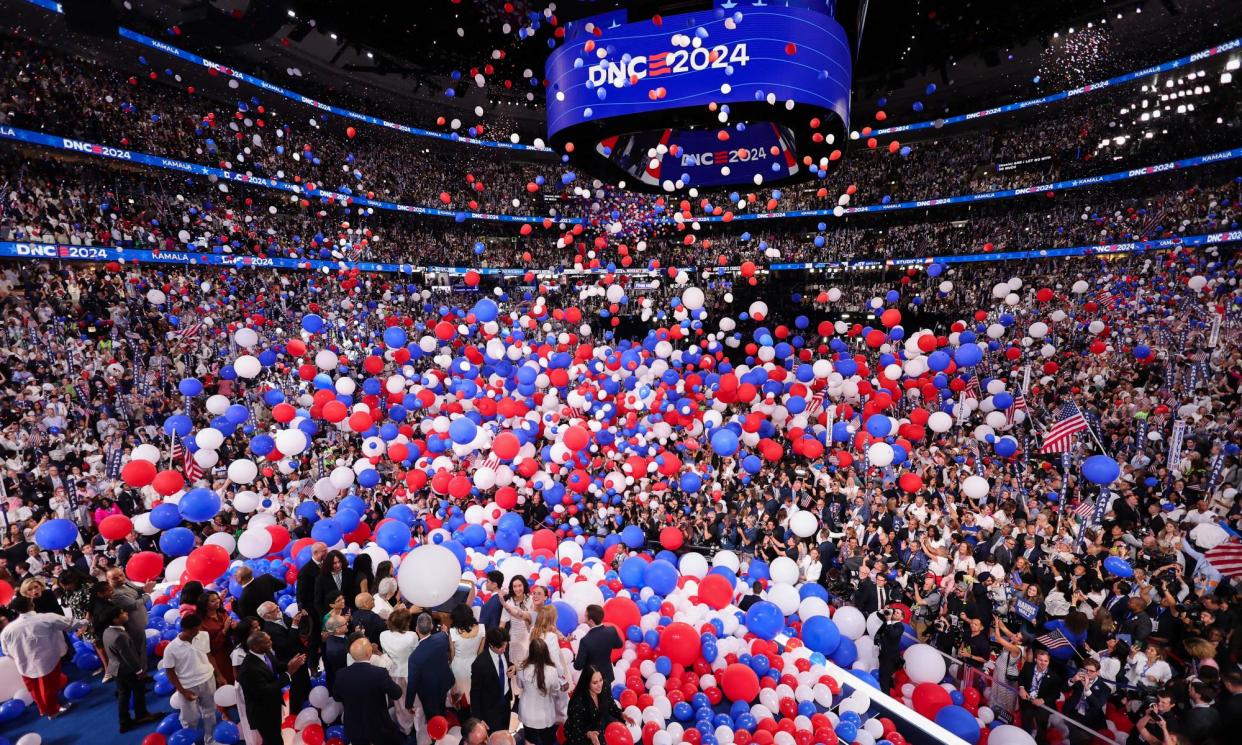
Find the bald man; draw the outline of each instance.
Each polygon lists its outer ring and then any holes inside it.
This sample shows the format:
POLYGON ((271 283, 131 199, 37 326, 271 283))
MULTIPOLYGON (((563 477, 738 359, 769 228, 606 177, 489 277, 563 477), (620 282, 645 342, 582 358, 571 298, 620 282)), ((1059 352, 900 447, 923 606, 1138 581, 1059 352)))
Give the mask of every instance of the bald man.
POLYGON ((371 643, 365 637, 354 640, 349 649, 349 655, 356 663, 338 671, 331 691, 334 699, 342 705, 345 730, 351 745, 398 745, 402 739, 399 731, 389 712, 391 702, 400 696, 402 690, 392 679, 385 668, 369 663, 373 651, 371 643))

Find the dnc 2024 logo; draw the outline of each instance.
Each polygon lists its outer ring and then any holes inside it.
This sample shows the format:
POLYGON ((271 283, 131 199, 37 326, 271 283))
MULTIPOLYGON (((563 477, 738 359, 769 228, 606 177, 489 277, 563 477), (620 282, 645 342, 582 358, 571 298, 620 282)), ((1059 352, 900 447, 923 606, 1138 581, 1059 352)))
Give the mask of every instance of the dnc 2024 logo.
POLYGON ((618 61, 603 60, 588 68, 588 86, 592 88, 608 85, 617 88, 648 78, 714 69, 726 70, 730 65, 747 66, 749 59, 746 42, 733 45, 722 44, 711 47, 703 46, 690 49, 680 48, 655 54, 623 57, 618 61))

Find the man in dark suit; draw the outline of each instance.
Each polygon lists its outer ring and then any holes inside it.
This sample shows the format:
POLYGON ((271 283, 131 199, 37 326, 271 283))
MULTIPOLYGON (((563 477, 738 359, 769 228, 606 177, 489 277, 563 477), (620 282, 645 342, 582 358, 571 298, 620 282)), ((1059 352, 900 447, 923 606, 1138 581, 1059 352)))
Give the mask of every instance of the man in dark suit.
POLYGON ((325 626, 326 637, 322 651, 323 665, 326 677, 326 685, 329 690, 333 690, 336 674, 348 665, 348 652, 350 644, 346 634, 347 630, 347 623, 342 617, 330 617, 325 626))
MULTIPOLYGON (((272 641, 272 652, 279 661, 286 664, 296 656, 308 654, 310 627, 307 611, 299 610, 290 623, 286 621, 278 605, 274 602, 269 601, 260 605, 257 610, 261 623, 261 630, 268 634, 272 641)), ((308 668, 304 666, 290 674, 291 680, 289 699, 290 711, 300 711, 311 690, 311 682, 308 668)))
POLYGON ((1102 600, 1102 605, 1112 618, 1115 624, 1122 625, 1127 619, 1129 615, 1129 596, 1132 589, 1131 585, 1123 580, 1116 580, 1110 589, 1110 593, 1102 600))
POLYGON ((1221 713, 1212 706, 1216 696, 1213 687, 1201 680, 1195 679, 1188 684, 1188 693, 1191 706, 1181 718, 1181 726, 1178 733, 1192 742, 1210 742, 1218 733, 1223 734, 1220 730, 1222 719, 1221 713))
MULTIPOLYGON (((1060 713, 1073 719, 1090 730, 1097 730, 1105 725, 1105 709, 1110 693, 1110 689, 1107 683, 1099 677, 1099 662, 1093 659, 1087 659, 1080 670, 1071 681, 1067 698, 1060 713)), ((1070 738, 1072 745, 1086 745, 1096 739, 1093 732, 1089 733, 1078 728, 1070 727, 1070 738)))
POLYGON ((387 629, 387 624, 374 610, 374 597, 369 593, 360 593, 356 596, 355 603, 356 610, 351 614, 350 624, 353 629, 362 631, 368 640, 378 645, 380 634, 387 629))
POLYGON ((400 731, 389 713, 390 701, 400 696, 400 688, 383 668, 369 663, 372 652, 371 644, 368 640, 359 638, 351 646, 349 652, 356 664, 350 665, 339 671, 331 691, 333 698, 342 705, 345 730, 351 745, 395 745, 401 741, 400 731))
POLYGON ((590 629, 582 638, 574 662, 575 670, 583 671, 590 665, 601 671, 604 679, 604 691, 610 691, 614 677, 612 659, 612 651, 622 647, 622 640, 614 628, 603 626, 604 614, 603 608, 598 605, 589 605, 586 610, 587 623, 590 629))
POLYGON ((125 541, 119 544, 116 550, 117 566, 124 568, 129 560, 135 554, 144 550, 139 542, 139 538, 137 532, 131 531, 126 537, 125 541))
POLYGON ((315 589, 321 570, 321 565, 328 551, 326 544, 316 541, 311 548, 312 558, 299 569, 296 587, 296 598, 299 609, 307 611, 310 622, 308 657, 311 670, 318 669, 321 643, 322 621, 323 614, 317 610, 315 589))
POLYGON ((867 618, 873 613, 886 606, 889 601, 889 597, 887 589, 887 577, 877 572, 872 578, 861 581, 852 599, 854 606, 867 618))
POLYGON ((240 618, 245 618, 249 616, 257 616, 259 607, 264 603, 274 601, 277 593, 285 588, 286 584, 274 576, 265 574, 255 578, 250 567, 243 566, 237 569, 234 574, 234 578, 242 588, 242 592, 233 605, 233 612, 240 618))
POLYGON ((1051 712, 1043 707, 1053 707, 1061 695, 1063 687, 1063 680, 1059 674, 1050 667, 1050 653, 1042 649, 1035 652, 1034 663, 1024 666, 1018 677, 1018 692, 1023 723, 1036 740, 1042 742, 1046 740, 1046 733, 1051 712))
POLYGON ((510 671, 511 667, 505 658, 508 641, 508 631, 499 627, 491 627, 486 632, 487 649, 476 657, 471 667, 471 686, 470 715, 486 723, 490 731, 507 730, 510 722, 512 697, 510 671))
POLYGON ((500 625, 503 609, 500 596, 500 589, 504 581, 504 575, 496 569, 488 572, 485 584, 485 590, 491 595, 480 609, 479 622, 487 631, 500 625))
POLYGON ((421 705, 425 721, 444 713, 447 694, 454 684, 454 679, 449 662, 450 641, 448 635, 441 631, 436 631, 430 613, 421 613, 417 619, 415 629, 420 641, 408 658, 407 687, 405 702, 407 709, 414 710, 416 700, 421 705))
POLYGON ((882 625, 875 635, 875 641, 879 651, 879 679, 881 686, 881 690, 890 690, 892 686, 893 676, 898 668, 901 657, 901 642, 904 631, 901 612, 898 608, 879 611, 884 620, 882 625))
POLYGON ((290 673, 295 673, 302 668, 306 659, 305 655, 297 655, 286 664, 278 660, 271 654, 272 640, 268 634, 261 631, 252 634, 247 641, 248 651, 239 669, 238 682, 244 697, 250 727, 259 733, 262 745, 282 745, 281 729, 282 713, 282 689, 290 683, 290 673))

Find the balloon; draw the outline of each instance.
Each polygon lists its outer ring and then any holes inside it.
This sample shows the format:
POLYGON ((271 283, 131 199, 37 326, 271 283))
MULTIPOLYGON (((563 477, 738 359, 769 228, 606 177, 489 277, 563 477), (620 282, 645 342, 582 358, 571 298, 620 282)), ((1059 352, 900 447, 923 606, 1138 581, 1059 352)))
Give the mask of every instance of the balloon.
MULTIPOLYGON (((980 735, 980 727, 974 716, 967 709, 957 705, 949 705, 941 708, 935 713, 935 722, 949 731, 972 745, 978 742, 980 735)), ((918 690, 916 686, 916 695, 918 690)))
POLYGON ((46 550, 63 550, 78 540, 78 528, 72 521, 64 519, 53 519, 43 523, 36 529, 34 538, 37 545, 46 550))
POLYGON ((951 704, 951 698, 949 692, 936 683, 922 682, 917 684, 911 697, 913 708, 920 714, 930 719, 934 719, 939 710, 951 704))
POLYGON ((426 608, 438 606, 453 597, 462 575, 462 567, 455 553, 442 545, 424 544, 410 551, 401 562, 398 572, 398 585, 403 596, 413 604, 426 608))
POLYGON ((239 699, 237 686, 233 685, 225 685, 217 688, 214 697, 214 702, 217 707, 226 708, 237 705, 239 699))
POLYGON ((758 695, 760 688, 758 676, 750 666, 739 663, 734 663, 727 666, 719 678, 721 688, 726 698, 732 701, 752 702, 758 695))
POLYGON ((121 475, 122 480, 130 487, 139 488, 151 484, 157 473, 155 464, 146 460, 133 459, 122 468, 121 475))
POLYGON ((972 499, 980 500, 986 497, 990 490, 990 485, 988 481, 981 476, 971 475, 962 482, 961 489, 962 494, 972 499))
POLYGON ((217 545, 211 544, 205 544, 189 554, 186 564, 187 578, 196 579, 206 584, 211 582, 218 578, 228 570, 229 564, 229 552, 217 545))
POLYGON ((205 522, 211 520, 221 510, 221 499, 215 492, 207 488, 195 488, 183 495, 177 506, 182 518, 191 522, 205 522))
POLYGON ((745 622, 747 629, 761 639, 770 640, 783 628, 785 619, 778 606, 771 602, 762 600, 755 603, 746 611, 745 622))
POLYGON ((818 528, 818 520, 812 511, 806 510, 801 510, 793 515, 790 519, 790 529, 797 536, 801 538, 808 538, 814 534, 818 528))
POLYGON ((161 554, 151 551, 144 551, 133 554, 125 565, 124 569, 127 577, 134 582, 144 583, 159 576, 164 568, 164 561, 161 554))
POLYGON ((866 631, 866 620, 861 611, 853 606, 841 606, 833 616, 833 620, 842 637, 855 640, 861 637, 866 631))
POLYGON ((690 667, 699 657, 701 645, 700 633, 687 623, 675 622, 665 627, 660 636, 658 648, 660 653, 668 657, 675 663, 690 667))
POLYGON ((66 686, 63 692, 66 699, 73 702, 82 701, 90 692, 91 688, 89 683, 85 681, 75 681, 66 686))
POLYGON ((728 579, 720 574, 708 573, 699 584, 699 596, 707 605, 716 610, 724 609, 732 600, 733 588, 728 579))
POLYGON ((835 622, 826 616, 818 616, 805 620, 802 627, 801 637, 805 645, 813 651, 829 656, 837 647, 841 639, 841 634, 835 622))
POLYGON ((448 731, 448 723, 446 718, 440 714, 427 720, 427 732, 433 740, 438 740, 444 737, 448 731))
POLYGON ((1082 465, 1082 473, 1085 478, 1092 483, 1105 486, 1110 484, 1120 477, 1120 466, 1115 460, 1105 455, 1095 455, 1087 458, 1082 465))
POLYGON ((1104 559, 1103 566, 1108 572, 1115 576, 1125 578, 1134 577, 1134 572, 1133 568, 1128 562, 1121 558, 1116 556, 1110 556, 1104 559))
POLYGON ((1005 724, 996 727, 990 731, 987 740, 988 745, 1036 745, 1036 740, 1028 733, 1017 726, 1005 724))
POLYGON ((116 514, 107 517, 100 521, 98 528, 101 536, 108 540, 120 540, 125 538, 129 533, 133 531, 133 524, 130 518, 124 515, 116 514))
POLYGON ((915 644, 906 649, 903 655, 905 663, 905 671, 913 683, 939 683, 944 677, 946 670, 945 660, 938 650, 928 644, 915 644))

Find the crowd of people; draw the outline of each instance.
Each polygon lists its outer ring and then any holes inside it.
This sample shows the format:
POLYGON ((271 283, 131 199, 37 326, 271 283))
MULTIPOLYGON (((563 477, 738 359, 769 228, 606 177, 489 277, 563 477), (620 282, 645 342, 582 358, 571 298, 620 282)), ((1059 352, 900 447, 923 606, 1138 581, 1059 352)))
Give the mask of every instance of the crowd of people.
MULTIPOLYGON (((994 731, 997 745, 1043 742, 1216 745, 1241 725, 1242 421, 1242 263, 1231 244, 1060 259, 736 274, 708 268, 745 262, 847 261, 1099 244, 1236 230, 1242 183, 1225 165, 1112 187, 881 218, 688 227, 696 211, 743 201, 746 209, 824 206, 817 188, 787 188, 777 200, 710 194, 675 224, 652 198, 577 184, 552 157, 481 159, 475 151, 324 119, 319 111, 209 87, 193 91, 160 68, 143 77, 102 67, 15 32, 0 37, 0 122, 407 203, 590 217, 584 228, 431 221, 75 156, 38 157, 8 144, 0 155, 0 241, 338 260, 339 271, 34 260, 0 263, 0 597, 1 728, 27 710, 58 720, 97 685, 114 688, 120 734, 158 725, 156 744, 278 745, 292 727, 304 743, 609 745, 778 741, 903 742, 854 691, 843 698, 829 663, 973 742, 994 731), (610 273, 448 279, 356 271, 353 260, 554 270, 616 264, 675 269, 648 278, 610 273)), ((1235 144, 1238 102, 1208 93, 1171 136, 1115 138, 1138 124, 1132 89, 1069 105, 1063 118, 918 142, 907 155, 854 145, 833 182, 856 184, 859 201, 935 196, 1090 175, 1235 144)))

